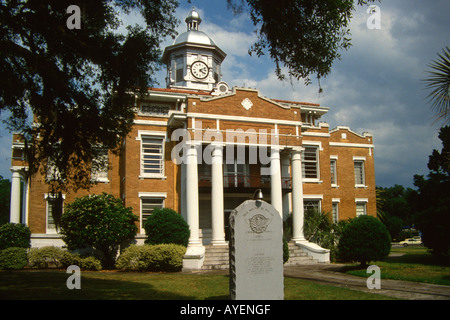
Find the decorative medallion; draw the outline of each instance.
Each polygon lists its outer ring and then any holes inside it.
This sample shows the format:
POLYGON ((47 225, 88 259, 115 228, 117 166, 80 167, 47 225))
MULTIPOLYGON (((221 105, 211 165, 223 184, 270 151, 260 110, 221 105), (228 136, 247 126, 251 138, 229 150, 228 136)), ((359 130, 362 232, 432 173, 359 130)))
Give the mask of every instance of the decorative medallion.
POLYGON ((253 104, 250 99, 246 98, 241 102, 241 105, 247 110, 249 110, 253 105, 253 104))
POLYGON ((261 233, 265 232, 270 221, 271 220, 267 218, 261 214, 256 214, 251 218, 249 219, 250 225, 251 230, 255 233, 261 233))

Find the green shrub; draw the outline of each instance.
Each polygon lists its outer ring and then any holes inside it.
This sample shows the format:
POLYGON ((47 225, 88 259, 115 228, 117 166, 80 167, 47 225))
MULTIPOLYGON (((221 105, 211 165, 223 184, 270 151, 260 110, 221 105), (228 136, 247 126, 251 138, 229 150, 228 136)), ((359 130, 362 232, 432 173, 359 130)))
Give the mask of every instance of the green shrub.
POLYGON ((288 242, 287 240, 283 238, 283 264, 287 262, 289 259, 289 249, 288 242))
POLYGON ((0 269, 9 270, 15 269, 16 270, 24 268, 28 264, 27 257, 27 249, 20 247, 11 247, 1 250, 0 251, 0 269))
POLYGON ((44 246, 46 247, 35 248, 31 248, 28 253, 29 266, 33 268, 47 268, 52 267, 61 268, 62 266, 61 260, 64 255, 64 252, 68 252, 58 247, 50 246, 44 246))
POLYGON ((71 265, 75 265, 79 266, 83 270, 90 270, 97 271, 102 269, 100 260, 94 257, 90 256, 86 257, 82 257, 77 253, 73 253, 61 248, 52 246, 44 246, 46 247, 35 248, 31 248, 28 253, 29 266, 33 268, 38 268, 40 269, 52 267, 61 268, 66 268, 71 265))
POLYGON ((61 221, 61 233, 65 242, 70 250, 89 248, 93 248, 103 253, 103 263, 106 268, 113 268, 118 246, 127 241, 134 239, 137 232, 137 228, 135 222, 139 219, 133 213, 131 208, 126 208, 123 204, 121 200, 109 194, 104 193, 100 195, 91 195, 75 199, 74 201, 66 206, 61 221))
POLYGON ((353 219, 345 226, 338 244, 339 257, 347 261, 358 261, 364 266, 370 261, 381 260, 389 254, 391 246, 391 241, 389 233, 383 223, 376 218, 371 216, 363 215, 353 219))
POLYGON ((91 256, 87 257, 79 257, 77 260, 78 263, 72 263, 79 266, 81 270, 99 271, 102 269, 102 265, 100 260, 94 257, 91 256))
POLYGON ((132 245, 123 251, 116 263, 116 268, 125 271, 165 271, 167 272, 180 271, 182 267, 182 260, 183 256, 186 251, 186 247, 174 244, 167 244, 151 245, 145 244, 143 245, 132 245))
POLYGON ((144 227, 147 237, 145 243, 152 245, 159 244, 178 244, 187 247, 190 234, 189 226, 180 214, 173 210, 168 208, 164 208, 162 209, 155 209, 144 225, 144 227))
POLYGON ((7 223, 0 226, 0 250, 12 247, 16 247, 29 248, 30 246, 30 241, 31 233, 28 227, 22 224, 7 223))

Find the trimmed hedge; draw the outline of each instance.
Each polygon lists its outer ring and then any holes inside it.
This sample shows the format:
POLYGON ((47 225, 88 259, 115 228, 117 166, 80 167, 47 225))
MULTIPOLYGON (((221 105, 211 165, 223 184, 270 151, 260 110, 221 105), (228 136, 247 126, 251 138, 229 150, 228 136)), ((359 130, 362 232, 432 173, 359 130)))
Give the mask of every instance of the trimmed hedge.
POLYGON ((164 208, 160 209, 155 209, 145 222, 144 227, 147 237, 145 241, 146 244, 154 245, 159 244, 178 244, 187 247, 190 234, 189 226, 182 216, 175 211, 169 208, 164 208))
POLYGON ((16 270, 24 268, 28 264, 27 257, 27 249, 20 247, 12 247, 0 250, 0 269, 7 270, 16 270))
POLYGON ((61 268, 66 268, 71 265, 76 265, 80 267, 80 269, 85 270, 98 271, 102 269, 100 260, 96 258, 91 256, 85 257, 80 256, 78 253, 73 253, 61 248, 52 246, 47 246, 39 248, 31 248, 28 253, 29 266, 33 268, 39 268, 39 269, 52 267, 61 268))
POLYGON ((344 228, 338 246, 339 254, 340 258, 346 261, 355 261, 360 262, 364 267, 368 262, 380 260, 387 256, 390 252, 391 246, 391 241, 389 233, 384 224, 376 218, 371 216, 361 215, 351 220, 344 228))
POLYGON ((125 249, 119 257, 116 263, 116 268, 123 271, 160 271, 173 272, 180 271, 182 267, 182 258, 186 251, 186 247, 175 244, 165 244, 151 245, 145 244, 143 245, 132 245, 125 249))
POLYGON ((0 226, 0 251, 7 248, 16 247, 29 248, 31 245, 30 239, 31 235, 31 231, 26 225, 13 223, 7 223, 0 226))

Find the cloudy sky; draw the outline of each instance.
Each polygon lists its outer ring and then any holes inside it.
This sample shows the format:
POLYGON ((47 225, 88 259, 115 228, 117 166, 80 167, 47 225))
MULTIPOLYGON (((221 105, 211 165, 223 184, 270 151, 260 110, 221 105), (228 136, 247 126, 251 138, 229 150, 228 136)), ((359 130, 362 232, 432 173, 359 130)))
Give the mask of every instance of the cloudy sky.
MULTIPOLYGON (((177 16, 181 21, 178 31, 182 33, 187 29, 184 20, 192 6, 196 7, 202 18, 200 29, 208 34, 227 55, 222 67, 223 79, 231 86, 244 86, 258 89, 264 97, 318 103, 331 109, 321 120, 329 123, 331 129, 339 125, 348 126, 357 133, 370 132, 374 135, 376 180, 377 185, 387 187, 397 184, 412 187, 414 174, 427 174, 428 157, 434 149, 442 149, 437 134, 441 124, 435 122, 426 99, 427 94, 421 81, 426 77, 427 66, 446 46, 450 46, 450 2, 446 0, 384 0, 377 4, 381 12, 381 29, 368 29, 366 22, 369 17, 366 6, 358 7, 350 25, 353 46, 347 51, 342 52, 342 58, 334 63, 331 74, 320 82, 324 92, 319 95, 317 82, 305 87, 303 81, 279 81, 275 75, 273 62, 266 56, 260 58, 248 56, 248 50, 255 41, 254 28, 246 11, 236 17, 227 6, 225 0, 191 0, 190 4, 185 0, 181 0, 177 16)), ((0 176, 11 179, 10 167, 11 136, 2 126, 0 133, 0 176)), ((159 86, 164 86, 165 71, 158 74, 159 86)), ((134 24, 134 17, 130 17, 125 22, 134 24)), ((170 45, 172 40, 168 38, 163 45, 170 45)))

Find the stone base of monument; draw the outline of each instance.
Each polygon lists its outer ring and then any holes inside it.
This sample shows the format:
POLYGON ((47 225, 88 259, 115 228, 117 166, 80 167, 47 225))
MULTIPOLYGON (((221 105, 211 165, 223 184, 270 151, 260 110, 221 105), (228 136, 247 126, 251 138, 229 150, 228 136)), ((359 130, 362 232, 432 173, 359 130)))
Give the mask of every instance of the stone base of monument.
POLYGON ((300 247, 303 251, 307 253, 307 255, 311 257, 316 261, 322 263, 329 263, 330 261, 330 251, 329 249, 325 249, 314 243, 310 242, 306 240, 296 241, 294 240, 295 244, 300 247))
POLYGON ((205 247, 203 246, 188 246, 188 247, 184 256, 183 257, 183 264, 182 271, 185 272, 201 270, 204 261, 205 255, 205 247))

